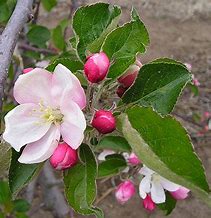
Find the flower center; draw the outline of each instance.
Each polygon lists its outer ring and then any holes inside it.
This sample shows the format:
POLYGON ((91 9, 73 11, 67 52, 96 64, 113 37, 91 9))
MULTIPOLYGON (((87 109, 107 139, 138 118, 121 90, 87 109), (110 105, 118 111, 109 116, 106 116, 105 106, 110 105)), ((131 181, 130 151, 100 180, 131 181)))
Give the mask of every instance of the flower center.
POLYGON ((40 110, 42 113, 41 118, 45 120, 47 122, 53 123, 56 124, 61 124, 63 121, 63 117, 64 117, 60 110, 60 109, 57 108, 55 109, 48 106, 47 107, 45 106, 41 103, 40 104, 40 110))

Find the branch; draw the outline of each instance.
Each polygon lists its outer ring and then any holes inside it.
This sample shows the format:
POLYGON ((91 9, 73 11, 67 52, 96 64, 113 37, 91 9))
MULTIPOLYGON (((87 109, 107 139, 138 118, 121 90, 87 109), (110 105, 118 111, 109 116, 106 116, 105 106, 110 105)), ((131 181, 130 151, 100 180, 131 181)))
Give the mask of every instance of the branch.
POLYGON ((30 45, 26 44, 19 44, 18 46, 20 49, 32 51, 40 53, 47 55, 56 55, 59 53, 53 50, 41 48, 34 47, 30 45))
POLYGON ((8 23, 1 36, 0 37, 0 110, 1 112, 2 108, 4 93, 4 87, 8 72, 9 66, 11 61, 12 55, 18 39, 18 37, 25 23, 29 21, 33 16, 32 15, 32 10, 33 0, 18 0, 14 11, 8 23))

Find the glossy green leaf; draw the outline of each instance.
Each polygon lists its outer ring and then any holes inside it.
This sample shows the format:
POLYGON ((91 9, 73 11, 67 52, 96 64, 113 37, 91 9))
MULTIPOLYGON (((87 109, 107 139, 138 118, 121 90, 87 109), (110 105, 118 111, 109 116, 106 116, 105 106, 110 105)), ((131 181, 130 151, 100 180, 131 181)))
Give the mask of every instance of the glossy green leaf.
POLYGON ((46 11, 51 11, 53 8, 54 7, 57 5, 57 0, 41 0, 42 4, 46 11))
POLYGON ((117 25, 121 11, 119 7, 111 5, 104 3, 99 3, 91 5, 82 7, 77 10, 73 18, 73 27, 78 39, 77 49, 79 57, 83 60, 85 60, 87 51, 91 52, 95 52, 99 51, 104 40, 108 33, 112 31, 117 25))
POLYGON ((82 70, 83 68, 83 64, 79 61, 68 58, 59 58, 55 60, 51 63, 50 63, 46 69, 51 72, 53 72, 55 68, 58 64, 62 64, 67 67, 70 71, 74 73, 75 72, 79 70, 82 70))
POLYGON ((4 176, 2 175, 5 173, 5 169, 6 171, 9 167, 10 162, 11 158, 11 147, 8 143, 4 142, 3 141, 0 145, 0 176, 4 176))
POLYGON ((16 195, 24 186, 28 184, 33 177, 38 173, 42 165, 43 164, 23 164, 17 161, 20 155, 20 153, 19 153, 14 150, 12 150, 12 158, 10 167, 9 172, 9 186, 13 196, 17 196, 16 195))
POLYGON ((102 211, 98 208, 97 208, 92 205, 95 199, 96 195, 96 184, 97 170, 97 166, 96 161, 94 155, 88 145, 84 144, 83 143, 80 147, 80 156, 81 162, 64 173, 65 193, 67 199, 70 205, 76 212, 84 215, 88 215, 93 214, 97 217, 99 218, 103 217, 103 215, 102 211))
POLYGON ((161 204, 157 204, 157 205, 160 209, 164 211, 166 216, 170 214, 174 209, 176 205, 177 201, 171 196, 169 192, 166 192, 166 200, 165 202, 161 204))
POLYGON ((170 59, 160 59, 145 65, 140 69, 138 76, 134 84, 124 95, 122 99, 124 103, 128 104, 129 103, 134 103, 139 104, 143 106, 151 106, 158 112, 164 115, 168 114, 172 111, 177 100, 186 84, 191 80, 191 75, 187 69, 182 64, 170 59))
POLYGON ((102 50, 107 54, 110 59, 112 64, 111 64, 107 78, 115 79, 117 78, 125 72, 129 67, 131 65, 135 62, 137 53, 144 53, 146 49, 146 46, 150 45, 149 44, 149 36, 147 30, 144 25, 142 21, 140 19, 134 20, 130 22, 120 27, 119 27, 110 33, 107 37, 103 45, 102 50))
POLYGON ((57 48, 61 50, 64 50, 65 46, 65 42, 63 33, 62 28, 59 24, 57 27, 52 30, 52 40, 54 44, 56 47, 57 48))
POLYGON ((117 155, 108 155, 107 157, 106 155, 106 160, 100 163, 98 167, 98 178, 104 178, 102 177, 112 176, 120 173, 120 171, 124 169, 127 165, 126 161, 125 161, 124 157, 117 155))
POLYGON ((96 148, 97 149, 107 149, 123 152, 129 152, 131 151, 131 147, 130 146, 126 140, 126 139, 120 136, 106 136, 102 138, 99 142, 96 148))
POLYGON ((18 212, 26 212, 30 209, 30 205, 26 200, 20 199, 15 200, 13 202, 14 206, 14 210, 18 212))
POLYGON ((150 108, 135 106, 135 107, 128 109, 126 114, 119 115, 119 120, 121 124, 122 131, 125 137, 130 144, 133 150, 142 162, 150 168, 169 180, 188 188, 197 194, 211 206, 211 199, 209 193, 209 187, 207 183, 204 170, 201 162, 195 153, 189 137, 187 133, 180 123, 170 116, 162 117, 160 116, 150 108))
POLYGON ((34 25, 29 31, 27 34, 27 38, 29 41, 31 43, 39 47, 45 47, 46 42, 50 39, 51 35, 49 29, 45 27, 40 25, 34 25))

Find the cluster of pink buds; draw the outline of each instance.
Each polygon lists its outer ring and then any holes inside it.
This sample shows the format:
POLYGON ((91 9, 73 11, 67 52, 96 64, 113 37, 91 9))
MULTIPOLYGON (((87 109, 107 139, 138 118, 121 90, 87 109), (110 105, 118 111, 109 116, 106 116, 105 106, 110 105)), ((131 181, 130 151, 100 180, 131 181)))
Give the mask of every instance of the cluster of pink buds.
POLYGON ((139 61, 135 61, 137 62, 129 68, 118 80, 118 81, 120 84, 118 87, 116 92, 119 97, 121 98, 122 96, 128 88, 132 86, 134 82, 137 77, 139 71, 142 66, 142 65, 139 61))

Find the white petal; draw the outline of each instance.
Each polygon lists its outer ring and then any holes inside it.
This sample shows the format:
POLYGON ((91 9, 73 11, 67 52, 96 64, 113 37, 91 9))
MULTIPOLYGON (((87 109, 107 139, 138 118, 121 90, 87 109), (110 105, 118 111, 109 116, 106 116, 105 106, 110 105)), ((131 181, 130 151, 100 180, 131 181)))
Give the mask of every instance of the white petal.
POLYGON ((164 189, 165 189, 172 192, 178 190, 181 186, 170 181, 162 177, 161 178, 161 183, 164 189))
POLYGON ((41 102, 45 105, 50 105, 52 104, 51 99, 51 90, 50 92, 52 85, 52 74, 44 69, 36 68, 29 73, 21 75, 20 75, 15 84, 14 89, 14 96, 16 100, 19 104, 28 103, 35 103, 37 104, 41 102))
POLYGON ((113 154, 115 154, 115 152, 111 150, 105 150, 98 155, 98 160, 103 161, 104 161, 106 156, 113 154))
POLYGON ((51 124, 46 122, 45 123, 40 119, 41 114, 39 111, 39 106, 35 104, 23 104, 16 107, 8 113, 5 117, 5 131, 3 135, 4 140, 8 142, 16 151, 20 151, 20 148, 25 145, 32 142, 39 140, 42 136, 44 136, 50 127, 51 124))
POLYGON ((140 170, 139 173, 143 175, 148 176, 152 175, 152 174, 155 172, 144 165, 140 170))
POLYGON ((61 64, 58 64, 55 69, 54 72, 52 82, 53 87, 52 92, 52 94, 54 101, 55 106, 59 106, 57 105, 60 104, 61 100, 62 95, 63 97, 64 92, 68 92, 69 98, 69 100, 72 100, 78 104, 81 109, 82 109, 85 107, 86 103, 86 98, 84 90, 81 85, 78 79, 71 71, 61 64))
POLYGON ((35 142, 28 144, 24 149, 18 161, 22 163, 29 164, 42 162, 46 160, 51 156, 58 145, 58 142, 60 138, 60 130, 59 126, 53 125, 52 124, 48 132, 39 140, 35 142))
POLYGON ((151 197, 153 201, 153 202, 158 204, 160 203, 164 203, 166 199, 165 193, 163 188, 160 182, 158 181, 152 181, 151 193, 151 197))
POLYGON ((145 199, 146 197, 146 193, 149 193, 150 192, 151 180, 151 176, 145 176, 142 180, 139 185, 139 194, 142 199, 145 199))

